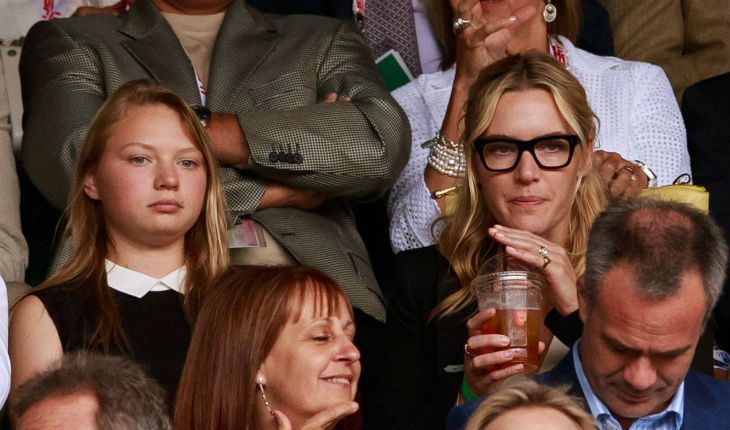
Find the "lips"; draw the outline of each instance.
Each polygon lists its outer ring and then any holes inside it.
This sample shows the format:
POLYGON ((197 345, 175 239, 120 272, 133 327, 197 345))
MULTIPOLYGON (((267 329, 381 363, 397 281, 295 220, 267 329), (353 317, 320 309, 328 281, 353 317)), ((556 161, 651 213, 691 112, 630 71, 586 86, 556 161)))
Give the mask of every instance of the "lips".
POLYGON ((183 208, 182 202, 174 199, 162 199, 147 206, 156 211, 166 213, 170 213, 175 212, 183 208))
POLYGON ((529 206, 538 205, 546 201, 545 199, 535 196, 521 196, 519 197, 515 197, 508 200, 512 204, 529 206))
POLYGON ((335 376, 323 377, 322 380, 328 383, 344 386, 348 387, 352 385, 352 376, 348 375, 337 375, 335 376))

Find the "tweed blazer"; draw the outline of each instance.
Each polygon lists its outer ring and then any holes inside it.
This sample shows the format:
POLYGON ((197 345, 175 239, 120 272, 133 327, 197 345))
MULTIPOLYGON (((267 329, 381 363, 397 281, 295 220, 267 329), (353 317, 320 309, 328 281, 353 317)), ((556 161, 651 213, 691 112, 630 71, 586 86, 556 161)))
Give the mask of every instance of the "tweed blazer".
MULTIPOLYGON (((243 0, 233 0, 227 11, 216 40, 209 73, 206 105, 214 112, 236 113, 250 147, 250 161, 245 165, 221 167, 220 172, 232 220, 249 215, 266 227, 299 262, 322 270, 340 283, 356 307, 381 320, 386 316, 383 301, 363 243, 357 231, 347 199, 375 199, 390 187, 407 160, 410 130, 405 115, 385 89, 359 32, 352 23, 316 16, 267 17, 245 4, 243 0), (269 179, 295 187, 321 190, 333 198, 314 211, 305 211, 292 208, 256 210, 269 179), (351 97, 351 102, 319 103, 330 92, 351 97)), ((192 106, 201 104, 193 66, 170 26, 150 0, 137 0, 129 12, 119 17, 101 15, 38 23, 28 33, 20 64, 24 106, 23 162, 33 182, 55 207, 63 207, 67 201, 79 146, 94 115, 105 99, 124 83, 136 79, 151 79, 170 88, 192 106)))

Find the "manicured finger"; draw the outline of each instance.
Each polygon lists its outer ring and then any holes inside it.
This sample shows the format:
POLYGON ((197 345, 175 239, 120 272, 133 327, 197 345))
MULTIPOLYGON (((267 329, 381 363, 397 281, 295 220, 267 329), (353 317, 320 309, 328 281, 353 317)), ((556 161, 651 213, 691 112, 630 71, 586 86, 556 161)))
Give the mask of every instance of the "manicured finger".
POLYGON ((508 347, 510 343, 510 337, 500 334, 484 334, 469 337, 467 341, 467 345, 470 351, 481 351, 488 348, 494 350, 508 347))
POLYGON ((291 424, 288 418, 283 412, 276 410, 274 411, 273 411, 277 424, 277 429, 280 430, 290 430, 292 429, 291 424))
POLYGON ((520 374, 524 372, 524 364, 515 364, 504 369, 496 370, 489 373, 488 378, 493 382, 500 381, 512 376, 520 374))
POLYGON ((302 426, 301 430, 322 430, 327 429, 345 417, 352 414, 358 410, 359 406, 357 402, 341 402, 323 411, 318 413, 311 418, 302 426))
POLYGON ((473 358, 472 362, 472 366, 477 369, 490 370, 495 366, 507 363, 514 358, 514 352, 508 349, 499 351, 479 355, 473 358))

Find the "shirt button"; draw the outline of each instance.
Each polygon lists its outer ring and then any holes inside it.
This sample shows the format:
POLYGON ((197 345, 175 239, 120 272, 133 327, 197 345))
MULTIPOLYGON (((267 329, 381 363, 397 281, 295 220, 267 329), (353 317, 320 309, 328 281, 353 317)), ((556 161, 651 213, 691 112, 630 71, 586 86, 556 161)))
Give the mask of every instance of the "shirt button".
POLYGON ((293 159, 294 157, 294 163, 297 164, 302 164, 303 160, 303 156, 299 153, 295 153, 293 159))

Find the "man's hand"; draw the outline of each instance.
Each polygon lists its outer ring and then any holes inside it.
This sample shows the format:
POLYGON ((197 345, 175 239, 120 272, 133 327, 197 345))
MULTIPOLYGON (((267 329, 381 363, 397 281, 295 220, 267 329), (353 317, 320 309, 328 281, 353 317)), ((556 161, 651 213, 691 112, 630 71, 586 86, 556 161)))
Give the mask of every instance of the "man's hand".
POLYGON ((642 190, 648 186, 648 178, 640 168, 635 164, 624 159, 617 153, 598 150, 594 152, 594 161, 613 199, 629 198, 638 196, 642 190))
POLYGON ((263 196, 259 204, 258 209, 290 207, 306 210, 311 210, 317 208, 327 199, 327 195, 323 192, 315 190, 296 188, 285 185, 275 182, 268 182, 263 196))

